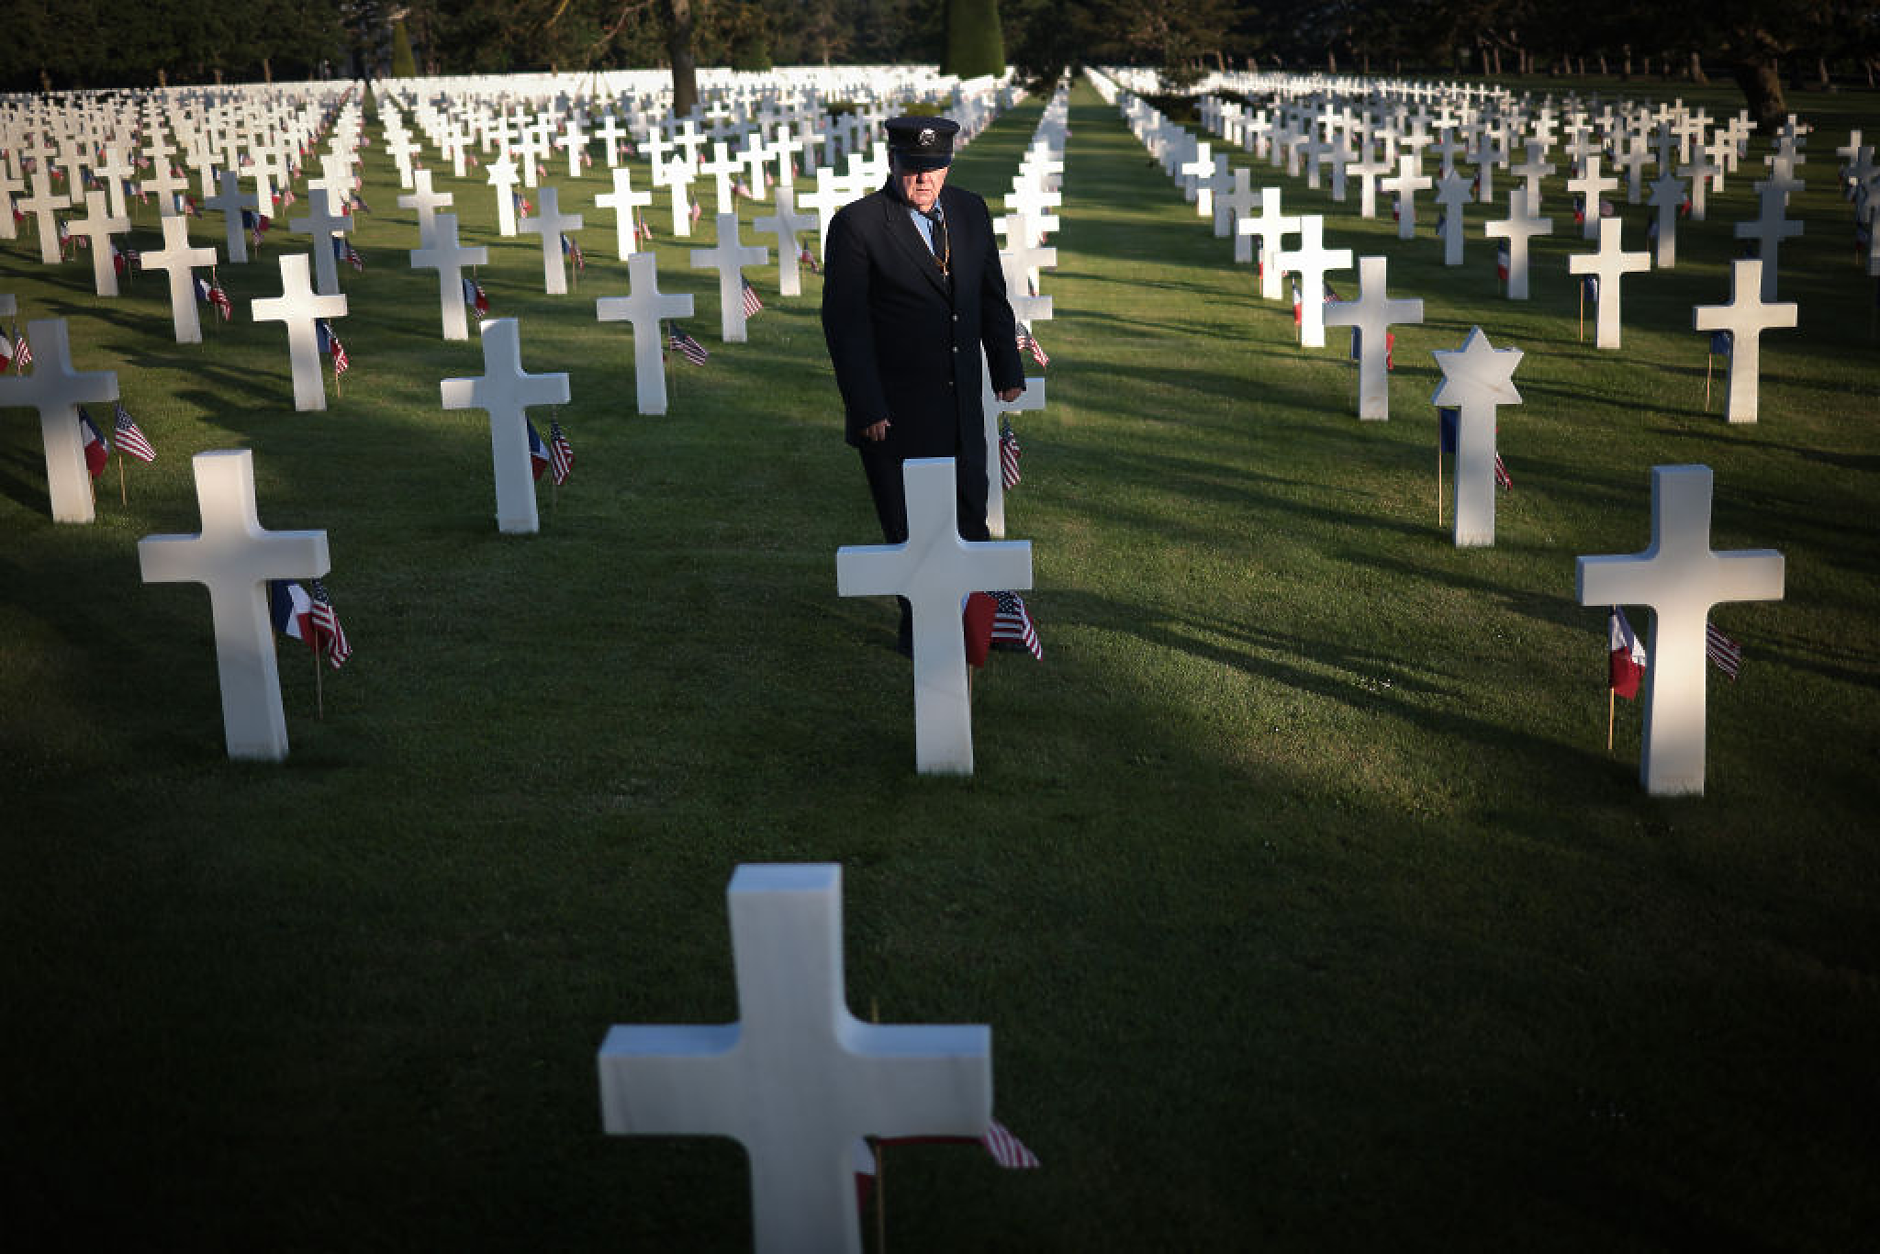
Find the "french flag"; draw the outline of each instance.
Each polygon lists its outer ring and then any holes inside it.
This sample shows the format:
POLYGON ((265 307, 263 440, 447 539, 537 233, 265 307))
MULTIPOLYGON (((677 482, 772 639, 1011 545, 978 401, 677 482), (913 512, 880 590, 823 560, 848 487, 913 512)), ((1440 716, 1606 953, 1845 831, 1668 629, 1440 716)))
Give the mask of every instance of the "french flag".
POLYGON ((1609 664, 1609 686, 1617 696, 1635 700, 1641 678, 1647 666, 1646 648, 1638 640, 1621 609, 1614 605, 1609 614, 1610 659, 1609 664))
POLYGON ((527 431, 533 478, 539 480, 550 464, 550 458, 547 448, 540 435, 531 422, 525 421, 527 431))
POLYGON ((269 597, 270 613, 274 628, 278 633, 303 642, 311 647, 315 646, 315 634, 312 624, 312 604, 310 596, 298 582, 287 580, 270 580, 269 585, 269 597))
POLYGON ((93 422, 87 411, 80 407, 79 416, 85 462, 90 476, 96 478, 101 475, 109 461, 110 447, 99 429, 93 422))

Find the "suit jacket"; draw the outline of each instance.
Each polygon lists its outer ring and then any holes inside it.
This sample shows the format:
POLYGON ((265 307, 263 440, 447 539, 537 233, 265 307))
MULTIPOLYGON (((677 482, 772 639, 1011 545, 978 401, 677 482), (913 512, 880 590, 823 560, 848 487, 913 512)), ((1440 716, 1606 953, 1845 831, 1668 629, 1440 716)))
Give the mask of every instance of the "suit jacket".
POLYGON ((967 190, 946 186, 940 194, 951 250, 951 280, 944 275, 904 204, 882 189, 844 207, 832 221, 826 246, 822 317, 827 345, 846 410, 846 441, 861 446, 861 430, 885 418, 891 421, 886 450, 900 457, 959 457, 961 475, 986 473, 980 346, 984 346, 996 391, 1023 385, 1024 376, 986 201, 967 190))

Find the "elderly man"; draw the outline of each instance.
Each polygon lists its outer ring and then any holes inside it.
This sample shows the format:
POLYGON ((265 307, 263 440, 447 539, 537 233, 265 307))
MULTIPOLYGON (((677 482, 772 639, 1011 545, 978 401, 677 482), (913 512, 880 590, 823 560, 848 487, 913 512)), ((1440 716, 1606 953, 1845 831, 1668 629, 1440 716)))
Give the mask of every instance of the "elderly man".
MULTIPOLYGON (((826 248, 822 317, 827 345, 845 407, 847 442, 858 448, 885 541, 893 545, 908 539, 901 463, 908 458, 955 457, 960 535, 966 540, 986 540, 987 452, 982 409, 982 344, 996 395, 1008 401, 1023 393, 1024 378, 989 213, 981 196, 946 184, 958 124, 946 118, 900 117, 885 122, 892 168, 884 188, 844 207, 831 222, 826 248)), ((898 647, 911 656, 911 615, 903 599, 898 647)))

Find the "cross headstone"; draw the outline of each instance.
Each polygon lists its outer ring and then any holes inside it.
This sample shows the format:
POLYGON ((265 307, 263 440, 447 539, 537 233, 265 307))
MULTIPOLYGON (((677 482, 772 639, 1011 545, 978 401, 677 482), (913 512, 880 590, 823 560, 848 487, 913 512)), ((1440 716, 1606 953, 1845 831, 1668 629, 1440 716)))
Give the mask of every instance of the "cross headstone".
POLYGON ((304 254, 286 254, 279 258, 283 288, 282 296, 256 299, 251 302, 251 315, 254 321, 282 321, 287 325, 296 411, 325 410, 324 384, 315 324, 316 319, 342 317, 347 313, 347 296, 315 294, 309 282, 308 257, 304 254))
POLYGON ((17 208, 37 217, 36 229, 42 265, 58 265, 61 260, 60 244, 56 211, 70 203, 66 195, 54 192, 50 173, 43 161, 33 174, 34 195, 17 201, 17 208))
POLYGON ((1397 175, 1379 181, 1379 187, 1398 196, 1398 238, 1403 240, 1414 239, 1416 218, 1415 193, 1420 190, 1429 190, 1433 185, 1433 178, 1421 173, 1421 159, 1411 154, 1404 154, 1399 159, 1397 175))
POLYGON ((243 210, 259 210, 259 199, 254 194, 242 193, 239 188, 240 176, 235 170, 221 171, 219 180, 220 194, 205 199, 206 207, 222 212, 224 216, 227 259, 231 264, 248 262, 248 231, 243 222, 243 210))
POLYGON ((1352 326, 1359 343, 1358 417, 1362 420, 1388 420, 1389 380, 1387 365, 1389 326, 1396 324, 1421 324, 1423 320, 1423 300, 1415 298, 1392 300, 1387 297, 1387 259, 1380 255, 1359 258, 1360 292, 1359 300, 1332 302, 1324 307, 1324 321, 1331 326, 1352 326))
POLYGON ((1528 194, 1526 188, 1514 188, 1509 193, 1509 218, 1502 220, 1491 220, 1484 225, 1486 238, 1507 238, 1509 256, 1507 297, 1511 300, 1526 300, 1529 296, 1529 240, 1531 236, 1551 234, 1552 219, 1533 216, 1528 207, 1528 194))
POLYGON ((317 292, 327 297, 340 293, 332 238, 352 230, 351 218, 331 212, 329 192, 324 188, 310 188, 307 195, 309 210, 308 216, 289 220, 287 225, 291 230, 310 234, 312 238, 312 253, 317 292))
POLYGON ((171 215, 162 219, 164 248, 143 253, 141 266, 146 271, 162 270, 167 271, 176 343, 201 343, 201 336, 193 267, 213 265, 218 257, 213 247, 191 248, 188 242, 188 219, 171 215))
POLYGON ((1434 355, 1445 377, 1431 398, 1434 406, 1458 410, 1456 459, 1454 479, 1455 501, 1453 538, 1457 547, 1484 547, 1494 544, 1495 502, 1496 412, 1499 406, 1522 402, 1511 376, 1523 357, 1520 349, 1494 349, 1479 326, 1472 328, 1460 350, 1437 350, 1434 355))
POLYGON ((717 244, 709 249, 695 249, 690 252, 692 269, 718 269, 721 312, 721 338, 728 343, 747 342, 746 317, 744 309, 742 269, 746 266, 765 265, 769 256, 768 248, 761 245, 742 245, 739 238, 740 221, 735 213, 716 214, 717 244))
POLYGON ((1248 219, 1250 212, 1259 199, 1250 183, 1251 173, 1246 167, 1235 168, 1232 187, 1217 199, 1217 206, 1228 218, 1228 230, 1234 241, 1234 260, 1236 264, 1251 264, 1253 260, 1252 234, 1239 231, 1239 223, 1248 219))
POLYGON ((839 864, 746 864, 735 869, 727 892, 740 1020, 733 1024, 689 1026, 613 1026, 597 1054, 604 1128, 611 1134, 723 1135, 742 1142, 750 1162, 755 1249, 761 1254, 862 1254, 851 1152, 861 1136, 982 1136, 992 1120, 991 1031, 983 1025, 881 1025, 858 1020, 846 1007, 839 864))
POLYGON ((797 234, 817 227, 816 215, 796 213, 792 188, 780 183, 774 191, 775 214, 754 218, 753 227, 757 232, 770 232, 776 237, 779 269, 779 294, 787 298, 801 295, 800 248, 797 234))
POLYGON ((1002 401, 992 387, 990 365, 982 346, 982 390, 981 405, 985 430, 987 481, 987 530, 992 539, 1001 539, 1005 536, 1004 491, 1001 462, 999 425, 1002 414, 1009 412, 1043 411, 1046 403, 1046 380, 1042 377, 1025 377, 1022 394, 1010 401, 1002 401))
POLYGON ((527 428, 527 410, 530 406, 566 404, 570 396, 568 374, 525 374, 520 363, 518 320, 504 317, 480 323, 486 374, 482 377, 445 379, 440 382, 441 404, 446 409, 480 408, 489 414, 499 531, 510 534, 536 533, 539 524, 527 428))
POLYGON ((1465 208, 1471 202, 1470 183, 1452 168, 1438 181, 1435 199, 1442 210, 1438 228, 1444 243, 1444 263, 1447 268, 1463 265, 1464 244, 1465 208))
POLYGON ((1598 232, 1598 225, 1602 220, 1600 207, 1603 194, 1618 187, 1618 179, 1602 175, 1600 157, 1590 156, 1586 160, 1585 172, 1567 181, 1568 192, 1580 194, 1583 199, 1582 221, 1583 239, 1592 240, 1598 232))
POLYGON ((1652 182, 1649 204, 1655 211, 1655 264, 1660 270, 1675 266, 1677 217, 1685 195, 1684 184, 1677 175, 1668 172, 1652 182))
POLYGON ((55 523, 90 523, 95 515, 77 408, 83 403, 115 400, 119 394, 115 371, 77 372, 72 369, 66 320, 54 319, 29 322, 27 329, 29 343, 34 346, 34 366, 32 375, 0 374, 0 408, 33 408, 38 411, 46 465, 50 511, 55 523))
POLYGON ((267 531, 258 521, 251 449, 200 452, 191 459, 203 529, 195 535, 150 535, 137 542, 143 583, 200 582, 209 589, 227 752, 232 760, 281 761, 287 756, 288 742, 280 694, 272 622, 267 599, 269 579, 320 577, 330 569, 325 531, 267 531))
POLYGON ((1282 215, 1281 210, 1282 189, 1274 187, 1260 188, 1259 214, 1241 220, 1236 230, 1244 238, 1256 237, 1261 241, 1257 257, 1260 267, 1259 281, 1262 300, 1278 301, 1283 297, 1282 271, 1276 260, 1280 253, 1285 235, 1299 233, 1302 221, 1301 217, 1282 215))
POLYGON ((1762 302, 1774 302, 1777 294, 1776 275, 1779 247, 1782 239, 1803 234, 1803 221, 1786 219, 1786 194, 1773 184, 1763 184, 1759 199, 1760 211, 1756 221, 1735 223, 1735 238, 1756 240, 1757 258, 1761 261, 1760 286, 1762 302))
POLYGON ((644 415, 665 414, 667 405, 661 325, 663 319, 692 317, 695 308, 693 295, 662 293, 657 288, 657 262, 653 252, 638 252, 628 258, 629 296, 597 298, 596 305, 598 321, 628 321, 634 337, 636 396, 638 412, 644 415))
MULTIPOLYGON (((102 297, 116 297, 119 293, 116 269, 113 258, 112 235, 131 231, 129 216, 107 216, 105 211, 106 195, 100 191, 89 191, 86 195, 87 216, 70 224, 71 234, 88 238, 94 270, 94 285, 96 294, 102 297)), ((210 261, 214 260, 214 252, 210 249, 210 261)))
POLYGON ((1706 638, 1710 608, 1724 602, 1783 599, 1785 578, 1784 556, 1773 550, 1712 551, 1709 546, 1713 484, 1711 468, 1699 464, 1652 467, 1652 543, 1634 555, 1578 557, 1575 590, 1581 605, 1647 605, 1653 610, 1643 691, 1644 715, 1641 782, 1653 796, 1702 795, 1705 783, 1707 671, 1706 638))
MULTIPOLYGON (((597 194, 594 202, 597 209, 605 210, 610 209, 615 213, 618 258, 622 261, 628 260, 636 250, 637 240, 635 209, 651 205, 652 196, 651 192, 635 192, 631 185, 631 169, 616 166, 611 170, 612 191, 597 194)), ((610 113, 606 120, 611 123, 613 119, 610 113)))
MULTIPOLYGON (((432 268, 438 271, 442 336, 447 341, 468 340, 468 328, 462 268, 488 263, 488 249, 483 246, 463 246, 459 244, 457 218, 455 214, 436 214, 427 232, 420 232, 426 245, 410 252, 410 268, 432 268)), ((429 171, 422 170, 415 172, 420 179, 428 175, 429 171)))
POLYGON ((1510 173, 1526 181, 1527 204, 1531 212, 1538 213, 1542 205, 1541 181, 1555 173, 1556 167, 1545 160, 1546 145, 1530 141, 1527 145, 1527 156, 1523 163, 1513 166, 1510 173))
MULTIPOLYGON (((447 192, 434 191, 432 185, 432 173, 428 168, 413 171, 411 182, 413 192, 396 197, 397 206, 415 210, 419 229, 419 241, 420 251, 433 245, 434 224, 440 209, 451 207, 454 201, 454 194, 447 192)), ((446 338, 467 338, 463 336, 451 337, 446 338)))
POLYGON ((901 595, 912 604, 917 771, 921 773, 972 774, 973 762, 970 702, 961 616, 963 600, 971 591, 1022 590, 1031 588, 1031 555, 1029 542, 968 542, 959 537, 955 461, 949 457, 905 460, 903 468, 909 540, 897 545, 843 547, 837 554, 838 591, 840 596, 901 595))
POLYGON ((1301 292, 1300 342, 1305 347, 1324 347, 1324 293, 1326 271, 1351 267, 1353 255, 1349 249, 1327 249, 1322 242, 1323 216, 1306 214, 1302 220, 1299 248, 1278 253, 1273 261, 1279 269, 1298 276, 1301 292))
POLYGON ((567 294, 568 286, 565 259, 561 241, 565 232, 580 229, 583 223, 582 214, 561 214, 558 204, 558 191, 556 187, 544 185, 538 191, 540 203, 538 214, 519 225, 521 231, 540 234, 541 238, 545 292, 551 295, 567 294))
POLYGON ((1768 303, 1759 277, 1764 262, 1758 259, 1738 259, 1732 263, 1732 297, 1726 305, 1694 307, 1694 329, 1701 332, 1723 330, 1731 333, 1732 349, 1729 359, 1727 422, 1746 423, 1758 421, 1761 334, 1766 329, 1791 329, 1798 325, 1798 307, 1794 302, 1768 303))
POLYGON ((1600 247, 1596 253, 1572 255, 1569 259, 1569 272, 1577 276, 1596 276, 1596 348, 1602 350, 1621 348, 1621 282, 1624 274, 1650 271, 1652 258, 1645 252, 1622 253, 1622 220, 1615 217, 1600 221, 1600 247))

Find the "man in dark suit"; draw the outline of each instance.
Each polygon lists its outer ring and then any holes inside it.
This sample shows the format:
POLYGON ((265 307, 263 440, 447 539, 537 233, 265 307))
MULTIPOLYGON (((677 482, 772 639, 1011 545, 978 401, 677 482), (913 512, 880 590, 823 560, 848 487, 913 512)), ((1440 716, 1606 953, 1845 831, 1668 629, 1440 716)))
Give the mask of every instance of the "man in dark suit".
MULTIPOLYGON (((894 545, 908 539, 901 463, 908 458, 955 457, 959 531, 963 539, 986 541, 987 447, 982 406, 981 345, 999 398, 1013 400, 1025 389, 1013 313, 1008 302, 988 208, 981 196, 945 184, 958 124, 945 118, 901 117, 885 122, 892 167, 885 187, 842 208, 832 220, 825 249, 822 318, 826 340, 846 412, 846 442, 858 448, 885 541, 894 545)), ((911 655, 911 616, 903 599, 899 644, 911 655)))

